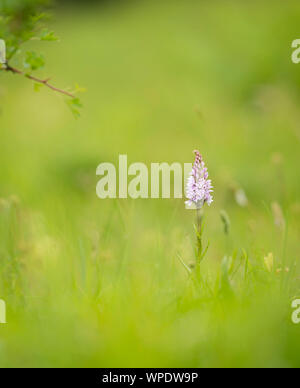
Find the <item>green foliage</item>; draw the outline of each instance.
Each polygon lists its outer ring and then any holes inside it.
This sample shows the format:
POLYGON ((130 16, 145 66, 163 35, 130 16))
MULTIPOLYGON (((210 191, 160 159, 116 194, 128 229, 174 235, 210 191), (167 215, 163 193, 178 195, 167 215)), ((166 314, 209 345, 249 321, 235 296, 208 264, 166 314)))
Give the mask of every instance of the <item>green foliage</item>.
MULTIPOLYGON (((50 19, 49 8, 52 1, 48 0, 0 0, 0 38, 4 40, 6 44, 6 58, 8 65, 17 56, 22 54, 22 50, 25 44, 30 41, 53 42, 59 40, 54 31, 49 30, 45 24, 50 19)), ((34 51, 26 51, 23 63, 24 69, 18 69, 17 73, 20 74, 30 75, 34 72, 41 70, 45 67, 45 58, 40 52, 34 51)), ((78 98, 72 95, 71 100, 67 102, 73 114, 77 117, 81 114, 79 110, 82 106, 78 98)), ((59 89, 55 88, 56 92, 61 92, 66 95, 69 94, 59 89)), ((40 83, 48 86, 46 81, 40 79, 40 83)), ((9 68, 2 65, 0 70, 6 70, 9 68)), ((40 87, 35 84, 34 89, 39 91, 40 87)), ((15 72, 13 68, 8 70, 15 72)))
POLYGON ((40 88, 43 88, 43 85, 38 83, 34 83, 33 88, 34 86, 34 91, 37 92, 38 92, 42 89, 40 88))
POLYGON ((24 67, 27 69, 30 69, 31 71, 35 71, 43 68, 45 64, 45 60, 42 54, 38 54, 35 52, 27 52, 26 55, 24 63, 24 67))
POLYGON ((43 29, 43 30, 40 35, 40 40, 43 41, 58 41, 59 39, 55 34, 53 31, 49 31, 48 29, 43 29))
POLYGON ((34 38, 39 39, 44 36, 43 32, 41 36, 41 31, 44 26, 44 21, 50 16, 42 11, 49 5, 49 0, 1 0, 0 7, 0 37, 5 40, 7 48, 7 61, 11 60, 19 51, 21 46, 25 43, 34 38))
POLYGON ((67 101, 69 107, 75 118, 79 118, 80 116, 80 110, 82 107, 82 105, 79 98, 74 98, 67 101))

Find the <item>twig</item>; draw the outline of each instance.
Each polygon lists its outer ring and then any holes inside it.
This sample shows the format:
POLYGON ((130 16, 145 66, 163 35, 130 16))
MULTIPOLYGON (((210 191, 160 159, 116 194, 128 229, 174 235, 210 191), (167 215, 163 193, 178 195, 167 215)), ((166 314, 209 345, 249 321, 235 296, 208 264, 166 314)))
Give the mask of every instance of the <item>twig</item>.
POLYGON ((11 65, 5 64, 7 65, 1 69, 12 73, 15 74, 21 75, 35 82, 43 85, 49 88, 54 91, 65 95, 73 99, 75 98, 75 95, 69 92, 62 89, 57 88, 50 84, 49 85, 50 78, 43 80, 29 74, 27 74, 21 70, 15 68, 10 66, 11 65))

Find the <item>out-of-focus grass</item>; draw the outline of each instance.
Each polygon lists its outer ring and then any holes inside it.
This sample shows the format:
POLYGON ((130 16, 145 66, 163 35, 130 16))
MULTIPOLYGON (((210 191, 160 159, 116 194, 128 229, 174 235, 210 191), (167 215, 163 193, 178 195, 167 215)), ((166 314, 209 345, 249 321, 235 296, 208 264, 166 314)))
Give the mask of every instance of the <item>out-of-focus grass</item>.
POLYGON ((281 1, 169 1, 131 2, 126 6, 61 10, 54 27, 62 38, 61 43, 46 45, 48 61, 47 75, 54 74, 57 85, 70 84, 74 79, 87 88, 82 118, 75 122, 60 98, 44 90, 35 95, 29 82, 16 77, 1 74, 0 161, 1 165, 0 206, 0 296, 7 302, 9 324, 0 326, 0 366, 210 366, 299 366, 300 327, 291 324, 291 300, 299 294, 299 172, 299 94, 300 67, 291 64, 291 41, 299 37, 300 2, 286 0, 283 6, 281 1), (193 213, 185 210, 183 200, 130 200, 102 201, 96 198, 96 166, 103 161, 117 162, 119 154, 128 154, 129 162, 191 162, 194 148, 199 148, 206 158, 215 187, 215 205, 206 210, 205 240, 211 243, 203 268, 203 283, 194 285, 177 258, 178 252, 188 264, 193 262, 193 213), (275 201, 284 211, 286 227, 281 229, 275 226, 271 207, 275 201), (230 237, 224 235, 219 213, 225 208, 231 220, 230 237), (242 209, 235 200, 235 192, 241 188, 247 195, 250 204, 242 209), (275 256, 274 273, 267 273, 263 259, 270 251, 275 256), (223 273, 220 265, 225 255, 233 258, 232 266, 223 264, 223 273))

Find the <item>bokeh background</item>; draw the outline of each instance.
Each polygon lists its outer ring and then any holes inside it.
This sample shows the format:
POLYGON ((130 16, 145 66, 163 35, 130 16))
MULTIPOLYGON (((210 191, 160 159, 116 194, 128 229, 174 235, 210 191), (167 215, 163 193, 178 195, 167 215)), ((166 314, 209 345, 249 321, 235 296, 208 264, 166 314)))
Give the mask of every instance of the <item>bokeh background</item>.
POLYGON ((291 42, 299 37, 300 1, 228 0, 75 1, 66 1, 56 3, 52 27, 61 38, 59 43, 29 43, 45 52, 47 66, 39 75, 50 76, 58 87, 77 83, 88 90, 82 97, 84 108, 79 121, 73 118, 61 97, 45 89, 36 94, 30 81, 9 74, 0 74, 0 197, 0 297, 6 300, 8 324, 0 327, 0 366, 183 367, 277 367, 299 367, 300 327, 291 323, 291 301, 300 296, 298 267, 300 222, 299 171, 300 113, 300 66, 291 62, 291 42), (99 200, 96 195, 96 167, 103 161, 117 164, 119 154, 127 154, 130 162, 192 162, 194 148, 199 148, 205 157, 215 188, 215 205, 205 210, 205 242, 210 241, 210 248, 203 264, 203 282, 197 288, 178 259, 178 253, 188 265, 194 262, 194 213, 186 211, 182 200, 99 200), (229 236, 225 236, 220 216, 222 209, 228 213, 231 225, 229 236), (270 274, 263 259, 271 252, 274 258, 274 266, 270 274))

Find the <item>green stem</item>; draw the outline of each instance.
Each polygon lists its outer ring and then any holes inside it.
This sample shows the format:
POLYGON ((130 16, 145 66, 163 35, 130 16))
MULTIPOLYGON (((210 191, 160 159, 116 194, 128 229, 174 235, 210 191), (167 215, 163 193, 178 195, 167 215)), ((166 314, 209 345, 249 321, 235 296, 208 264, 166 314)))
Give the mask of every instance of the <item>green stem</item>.
POLYGON ((197 209, 197 264, 200 265, 203 249, 202 238, 202 217, 200 209, 197 209))

